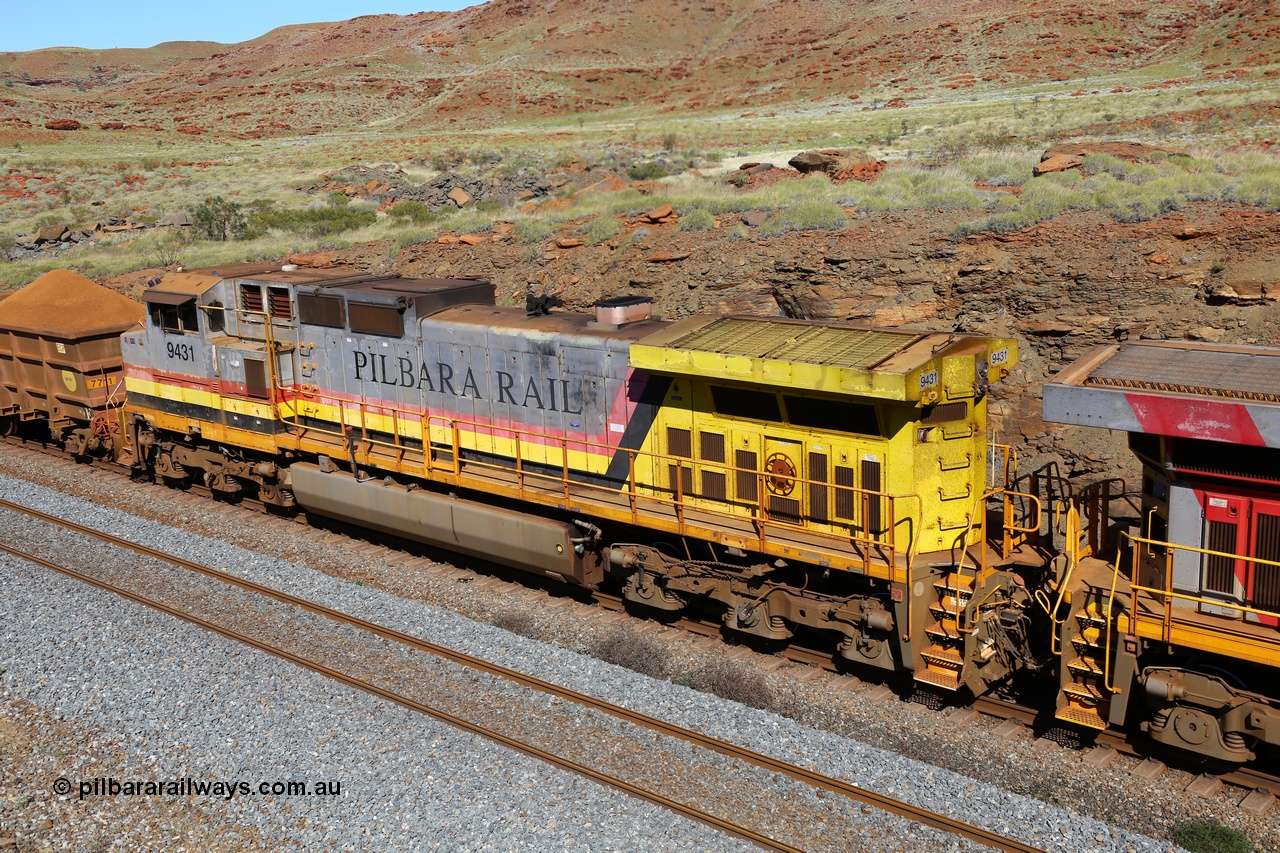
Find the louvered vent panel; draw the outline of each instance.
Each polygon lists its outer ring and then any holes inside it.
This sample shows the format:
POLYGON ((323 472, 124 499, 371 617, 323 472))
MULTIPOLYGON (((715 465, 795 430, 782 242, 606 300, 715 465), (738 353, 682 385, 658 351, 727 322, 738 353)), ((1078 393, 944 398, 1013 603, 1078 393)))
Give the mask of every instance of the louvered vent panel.
MULTIPOLYGON (((1234 559, 1230 557, 1206 555, 1204 586, 1206 590, 1229 594, 1235 593, 1234 559)), ((1232 554, 1237 553, 1237 524, 1210 520, 1208 524, 1208 550, 1232 554)))
MULTIPOLYGON (((1252 599, 1253 607, 1276 612, 1280 612, 1280 567, 1267 565, 1255 565, 1252 599)), ((1255 557, 1262 559, 1280 562, 1280 516, 1259 513, 1254 517, 1257 533, 1255 557)))

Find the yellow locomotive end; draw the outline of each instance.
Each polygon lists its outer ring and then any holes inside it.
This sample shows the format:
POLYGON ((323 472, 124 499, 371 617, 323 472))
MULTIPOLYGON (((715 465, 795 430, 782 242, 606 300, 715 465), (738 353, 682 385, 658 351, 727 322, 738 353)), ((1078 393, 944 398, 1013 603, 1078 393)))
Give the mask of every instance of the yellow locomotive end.
POLYGON ((672 380, 646 450, 661 462, 636 477, 654 493, 678 493, 688 506, 763 522, 780 528, 774 539, 795 542, 795 556, 805 556, 805 542, 824 564, 828 551, 862 556, 831 564, 901 581, 912 556, 976 543, 987 483, 986 401, 989 383, 1005 376, 1018 360, 1015 341, 901 330, 756 318, 702 318, 684 320, 631 346, 631 366, 672 380))

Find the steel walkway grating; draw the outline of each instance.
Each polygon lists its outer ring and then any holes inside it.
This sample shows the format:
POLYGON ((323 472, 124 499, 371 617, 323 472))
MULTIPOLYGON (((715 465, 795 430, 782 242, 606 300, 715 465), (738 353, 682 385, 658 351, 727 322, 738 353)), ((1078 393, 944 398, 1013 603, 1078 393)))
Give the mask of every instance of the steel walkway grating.
POLYGON ((921 337, 920 333, 840 328, 829 326, 803 326, 748 319, 722 318, 667 345, 670 349, 695 350, 730 355, 856 369, 867 369, 900 352, 921 337))
POLYGON ((1151 346, 1138 344, 1123 347, 1113 356, 1093 370, 1085 381, 1084 385, 1148 390, 1208 397, 1219 397, 1266 402, 1280 402, 1280 355, 1168 346, 1151 346))

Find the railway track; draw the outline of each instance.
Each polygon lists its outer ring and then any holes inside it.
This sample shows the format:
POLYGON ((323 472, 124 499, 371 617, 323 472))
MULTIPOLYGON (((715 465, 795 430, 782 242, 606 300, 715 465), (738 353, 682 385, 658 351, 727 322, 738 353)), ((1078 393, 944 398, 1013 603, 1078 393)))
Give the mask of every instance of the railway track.
MULTIPOLYGON (((667 736, 859 803, 1003 851, 1035 851, 1040 849, 1011 838, 760 753, 495 664, 228 573, 2 499, 0 508, 56 527, 61 530, 157 560, 229 586, 347 626, 410 649, 547 694, 660 735, 667 736)), ((501 733, 494 728, 479 724, 240 631, 109 581, 2 542, 0 551, 35 563, 289 661, 344 684, 407 707, 468 732, 479 735, 565 770, 614 788, 770 850, 791 851, 803 848, 631 782, 501 733)))
MULTIPOLYGON (((1228 769, 1187 764, 1185 756, 1169 755, 1170 762, 1245 790, 1280 793, 1280 773, 1274 774, 1254 768, 1228 769)), ((1046 723, 1036 710, 990 697, 981 697, 971 703, 974 709, 985 716, 1000 720, 1014 720, 1041 734, 1054 730, 1067 735, 1064 739, 1078 746, 1084 742, 1059 729, 1052 721, 1046 723)), ((1150 749, 1134 742, 1132 736, 1116 732, 1101 732, 1088 734, 1089 743, 1112 748, 1119 754, 1141 759, 1150 756, 1150 749)), ((840 672, 840 668, 829 653, 794 645, 781 650, 780 654, 792 663, 820 668, 833 673, 840 672)), ((14 436, 0 438, 4 443, 78 464, 85 464, 59 448, 14 436)), ((669 625, 700 637, 720 637, 720 625, 681 616, 669 625)), ((594 602, 605 611, 627 613, 626 605, 621 597, 598 591, 593 594, 594 602)), ((392 538, 364 532, 366 540, 392 551, 414 546, 392 538)), ((129 468, 110 461, 94 461, 89 464, 98 469, 129 477, 131 473, 129 468)), ((253 512, 276 515, 267 506, 252 498, 244 498, 233 505, 253 512)), ((514 570, 495 566, 495 572, 515 587, 536 583, 536 578, 511 580, 517 575, 514 570)), ((203 486, 193 484, 183 492, 204 499, 213 499, 213 493, 203 486)), ((300 512, 288 517, 303 524, 307 523, 306 515, 300 512)), ((555 585, 539 585, 552 594, 563 594, 555 585)))

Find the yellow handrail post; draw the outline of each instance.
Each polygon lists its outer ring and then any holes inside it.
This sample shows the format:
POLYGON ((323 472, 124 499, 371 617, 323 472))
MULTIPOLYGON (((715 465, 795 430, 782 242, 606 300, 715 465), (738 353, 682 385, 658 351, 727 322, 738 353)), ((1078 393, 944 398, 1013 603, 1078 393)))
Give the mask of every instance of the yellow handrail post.
POLYGON ((1116 692, 1111 680, 1112 639, 1115 632, 1114 603, 1119 576, 1119 561, 1118 558, 1112 572, 1113 577, 1107 600, 1106 608, 1103 617, 1106 621, 1106 640, 1104 646, 1104 674, 1103 685, 1110 692, 1116 692))
POLYGON ((450 420, 452 436, 452 451, 453 473, 456 479, 461 475, 460 442, 460 430, 457 420, 452 419, 450 420))
POLYGON ((562 487, 564 496, 567 504, 571 501, 568 455, 568 442, 567 437, 561 437, 560 441, 561 445, 562 459, 562 487))
POLYGON ((516 460, 517 484, 519 488, 522 499, 525 493, 525 479, 524 474, 521 435, 520 431, 514 431, 514 440, 516 460))
POLYGON ((628 450, 628 496, 632 522, 633 524, 638 523, 637 494, 636 489, 636 451, 628 450))

